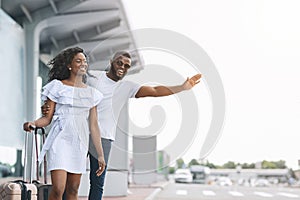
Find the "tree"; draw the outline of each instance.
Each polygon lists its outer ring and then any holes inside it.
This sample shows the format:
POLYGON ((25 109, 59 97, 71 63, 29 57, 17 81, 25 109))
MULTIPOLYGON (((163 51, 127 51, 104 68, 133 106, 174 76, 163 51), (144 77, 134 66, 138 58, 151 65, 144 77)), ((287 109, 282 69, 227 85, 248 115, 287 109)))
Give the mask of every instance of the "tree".
POLYGON ((264 160, 262 163, 262 168, 265 169, 283 169, 287 168, 285 163, 286 162, 282 160, 276 161, 268 161, 264 160))
POLYGON ((221 168, 220 166, 214 164, 209 162, 210 161, 206 161, 206 163, 202 165, 209 167, 210 169, 214 169, 221 168))
POLYGON ((196 159, 192 159, 189 163, 188 165, 189 167, 193 165, 200 165, 200 164, 196 159))
POLYGON ((174 174, 175 170, 175 167, 169 167, 169 172, 170 174, 174 174))
POLYGON ((223 168, 228 169, 235 169, 236 168, 236 164, 232 161, 229 161, 223 165, 223 168))
POLYGON ((184 160, 181 158, 180 158, 176 160, 177 168, 184 168, 185 166, 184 160))
POLYGON ((255 163, 247 164, 249 163, 244 163, 240 166, 242 166, 242 169, 254 169, 255 167, 255 163))
POLYGON ((277 167, 277 168, 282 169, 288 168, 287 167, 285 161, 281 160, 280 160, 276 162, 275 163, 277 167))
POLYGON ((270 162, 265 160, 262 162, 262 169, 276 169, 277 168, 275 163, 274 162, 270 162))

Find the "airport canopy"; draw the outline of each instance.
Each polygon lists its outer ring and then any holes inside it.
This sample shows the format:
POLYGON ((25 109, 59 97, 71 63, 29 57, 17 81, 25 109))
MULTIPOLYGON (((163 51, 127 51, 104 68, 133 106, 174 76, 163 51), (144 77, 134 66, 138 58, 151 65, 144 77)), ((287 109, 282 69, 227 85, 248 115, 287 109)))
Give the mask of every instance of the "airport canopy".
POLYGON ((74 46, 80 46, 88 53, 90 69, 99 70, 104 70, 108 67, 109 60, 113 53, 118 50, 130 50, 132 57, 132 67, 128 73, 134 73, 138 72, 143 68, 141 57, 137 51, 131 51, 136 49, 135 41, 130 29, 125 10, 121 0, 31 0, 1 0, 1 8, 19 24, 22 26, 25 24, 35 23, 36 18, 46 17, 47 22, 49 26, 43 29, 40 34, 39 50, 41 63, 47 64, 51 57, 63 49, 74 46))

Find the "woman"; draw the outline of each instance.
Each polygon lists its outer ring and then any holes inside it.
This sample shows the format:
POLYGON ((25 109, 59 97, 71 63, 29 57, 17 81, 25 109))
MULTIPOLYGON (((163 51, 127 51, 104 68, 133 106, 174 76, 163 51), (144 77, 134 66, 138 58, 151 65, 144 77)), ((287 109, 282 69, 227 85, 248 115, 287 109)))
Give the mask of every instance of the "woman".
POLYGON ((88 150, 88 145, 89 131, 97 152, 99 168, 95 173, 100 176, 105 168, 105 164, 103 153, 100 133, 97 121, 97 112, 96 107, 103 97, 101 93, 95 89, 86 85, 85 82, 88 66, 86 56, 81 48, 76 47, 64 50, 49 62, 52 67, 49 73, 49 83, 43 87, 42 100, 47 100, 50 109, 47 114, 33 122, 28 122, 24 123, 23 127, 25 131, 32 131, 31 126, 44 127, 50 124, 53 119, 53 124, 45 143, 43 147, 38 160, 41 162, 45 154, 48 153, 48 169, 51 173, 52 187, 49 200, 56 200, 61 199, 66 189, 66 198, 70 200, 78 198, 78 190, 80 183, 81 174, 86 172, 86 158, 88 150))

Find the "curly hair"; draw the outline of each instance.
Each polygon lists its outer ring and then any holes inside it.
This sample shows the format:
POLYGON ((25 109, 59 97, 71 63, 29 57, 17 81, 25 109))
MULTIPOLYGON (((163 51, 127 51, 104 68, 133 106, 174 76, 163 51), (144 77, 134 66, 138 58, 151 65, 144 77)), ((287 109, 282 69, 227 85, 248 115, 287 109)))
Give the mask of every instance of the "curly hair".
MULTIPOLYGON (((48 74, 49 78, 48 82, 49 82, 55 79, 60 80, 68 79, 70 76, 70 71, 69 71, 67 66, 71 64, 74 57, 79 53, 83 53, 87 59, 87 56, 82 48, 78 47, 73 47, 75 48, 70 48, 66 49, 60 53, 55 57, 51 60, 49 61, 48 65, 51 66, 52 66, 48 74)), ((84 75, 83 78, 83 82, 86 83, 86 75, 84 75)), ((90 74, 88 73, 87 73, 88 75, 90 74)))

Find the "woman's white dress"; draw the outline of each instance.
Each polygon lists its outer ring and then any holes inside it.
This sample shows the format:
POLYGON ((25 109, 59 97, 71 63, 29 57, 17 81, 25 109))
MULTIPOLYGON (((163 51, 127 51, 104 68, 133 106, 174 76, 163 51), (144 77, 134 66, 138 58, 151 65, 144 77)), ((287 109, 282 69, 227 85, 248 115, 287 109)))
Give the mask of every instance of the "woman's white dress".
POLYGON ((59 169, 72 173, 86 173, 86 159, 88 151, 89 137, 89 122, 88 124, 89 111, 92 107, 97 106, 104 96, 97 90, 89 86, 85 88, 81 88, 64 85, 60 80, 53 80, 43 87, 42 100, 50 99, 56 103, 55 111, 52 122, 52 126, 38 159, 40 163, 47 152, 48 171, 59 169))

